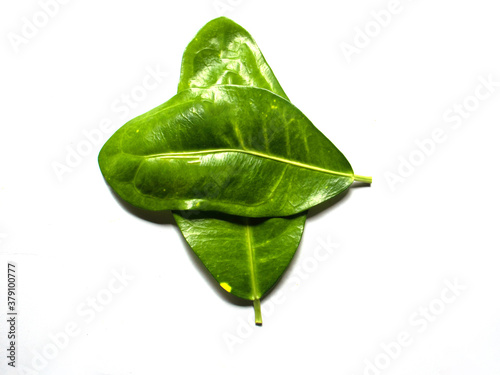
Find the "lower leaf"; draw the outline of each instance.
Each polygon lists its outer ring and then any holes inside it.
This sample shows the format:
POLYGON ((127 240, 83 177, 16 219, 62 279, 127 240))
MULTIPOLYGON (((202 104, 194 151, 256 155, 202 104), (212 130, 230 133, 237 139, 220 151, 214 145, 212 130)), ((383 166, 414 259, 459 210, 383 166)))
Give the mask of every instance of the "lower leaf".
POLYGON ((303 231, 306 218, 306 212, 292 216, 272 218, 249 218, 213 212, 189 211, 174 211, 174 217, 185 239, 198 257, 223 289, 236 296, 253 301, 256 312, 256 323, 261 325, 260 306, 260 300, 277 282, 291 261, 299 244, 303 231))

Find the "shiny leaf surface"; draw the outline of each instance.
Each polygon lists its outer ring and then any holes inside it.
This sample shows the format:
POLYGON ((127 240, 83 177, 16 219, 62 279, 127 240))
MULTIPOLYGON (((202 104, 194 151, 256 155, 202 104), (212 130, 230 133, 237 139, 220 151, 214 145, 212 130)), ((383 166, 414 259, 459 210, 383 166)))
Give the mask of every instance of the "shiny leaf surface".
POLYGON ((151 210, 189 210, 216 211, 248 217, 287 216, 303 211, 340 193, 350 186, 355 177, 348 161, 336 147, 291 103, 267 90, 259 88, 227 85, 200 89, 189 89, 182 91, 164 104, 130 121, 117 131, 101 149, 99 163, 104 176, 113 189, 124 199, 135 206, 151 210))
POLYGON ((178 87, 178 91, 190 88, 206 88, 211 86, 228 84, 257 87, 267 89, 286 99, 288 99, 256 43, 249 33, 243 28, 228 18, 221 17, 208 22, 188 45, 183 55, 180 81, 178 87))
POLYGON ((192 211, 182 211, 176 214, 176 220, 184 236, 196 254, 214 277, 225 290, 239 297, 250 300, 258 300, 275 284, 290 262, 299 244, 302 234, 306 217, 302 214, 284 218, 250 218, 207 212, 197 212, 195 216, 191 216, 192 211))

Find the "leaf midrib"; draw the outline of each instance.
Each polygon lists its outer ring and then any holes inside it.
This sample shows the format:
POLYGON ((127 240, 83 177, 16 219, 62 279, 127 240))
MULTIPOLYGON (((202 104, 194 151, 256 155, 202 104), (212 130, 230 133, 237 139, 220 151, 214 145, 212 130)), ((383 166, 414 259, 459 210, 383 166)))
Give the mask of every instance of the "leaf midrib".
POLYGON ((257 288, 255 270, 255 252, 253 247, 253 243, 251 231, 251 228, 248 222, 250 220, 247 218, 245 218, 245 225, 246 243, 248 251, 249 262, 250 268, 250 276, 252 292, 252 299, 255 300, 259 298, 257 288))
POLYGON ((235 152, 242 153, 255 156, 296 166, 301 168, 308 169, 320 172, 349 178, 354 180, 354 174, 347 173, 336 171, 329 170, 311 165, 298 162, 258 152, 249 150, 233 149, 210 149, 212 150, 207 150, 187 152, 165 153, 155 154, 145 156, 143 157, 150 158, 193 158, 193 155, 202 155, 214 153, 235 152))

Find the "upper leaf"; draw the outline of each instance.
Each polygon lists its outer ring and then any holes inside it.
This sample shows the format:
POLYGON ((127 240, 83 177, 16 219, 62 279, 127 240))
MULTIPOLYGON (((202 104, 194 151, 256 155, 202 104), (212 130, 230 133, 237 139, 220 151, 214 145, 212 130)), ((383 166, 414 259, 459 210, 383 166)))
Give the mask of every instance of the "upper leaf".
POLYGON ((208 22, 188 45, 183 55, 180 81, 178 87, 178 91, 191 88, 206 88, 214 85, 235 84, 233 85, 252 86, 267 89, 286 99, 288 99, 252 36, 244 28, 227 18, 221 17, 208 22))
POLYGON ((152 210, 202 210, 219 211, 235 215, 255 217, 291 215, 305 210, 338 194, 350 186, 354 178, 351 166, 339 150, 290 102, 264 89, 228 85, 201 89, 190 89, 182 91, 164 104, 130 121, 117 131, 101 149, 99 163, 106 180, 121 197, 133 205, 152 210))

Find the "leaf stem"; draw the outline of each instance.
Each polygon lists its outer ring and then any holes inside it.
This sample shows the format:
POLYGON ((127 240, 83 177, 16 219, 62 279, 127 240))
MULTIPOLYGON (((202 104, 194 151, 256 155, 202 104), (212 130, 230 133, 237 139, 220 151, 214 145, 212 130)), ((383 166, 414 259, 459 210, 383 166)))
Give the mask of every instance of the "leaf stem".
POLYGON ((260 299, 254 299, 253 302, 255 313, 255 324, 261 326, 262 324, 262 319, 260 303, 260 299))
POLYGON ((354 175, 354 181, 357 181, 371 184, 372 182, 372 177, 362 176, 358 175, 354 175))

